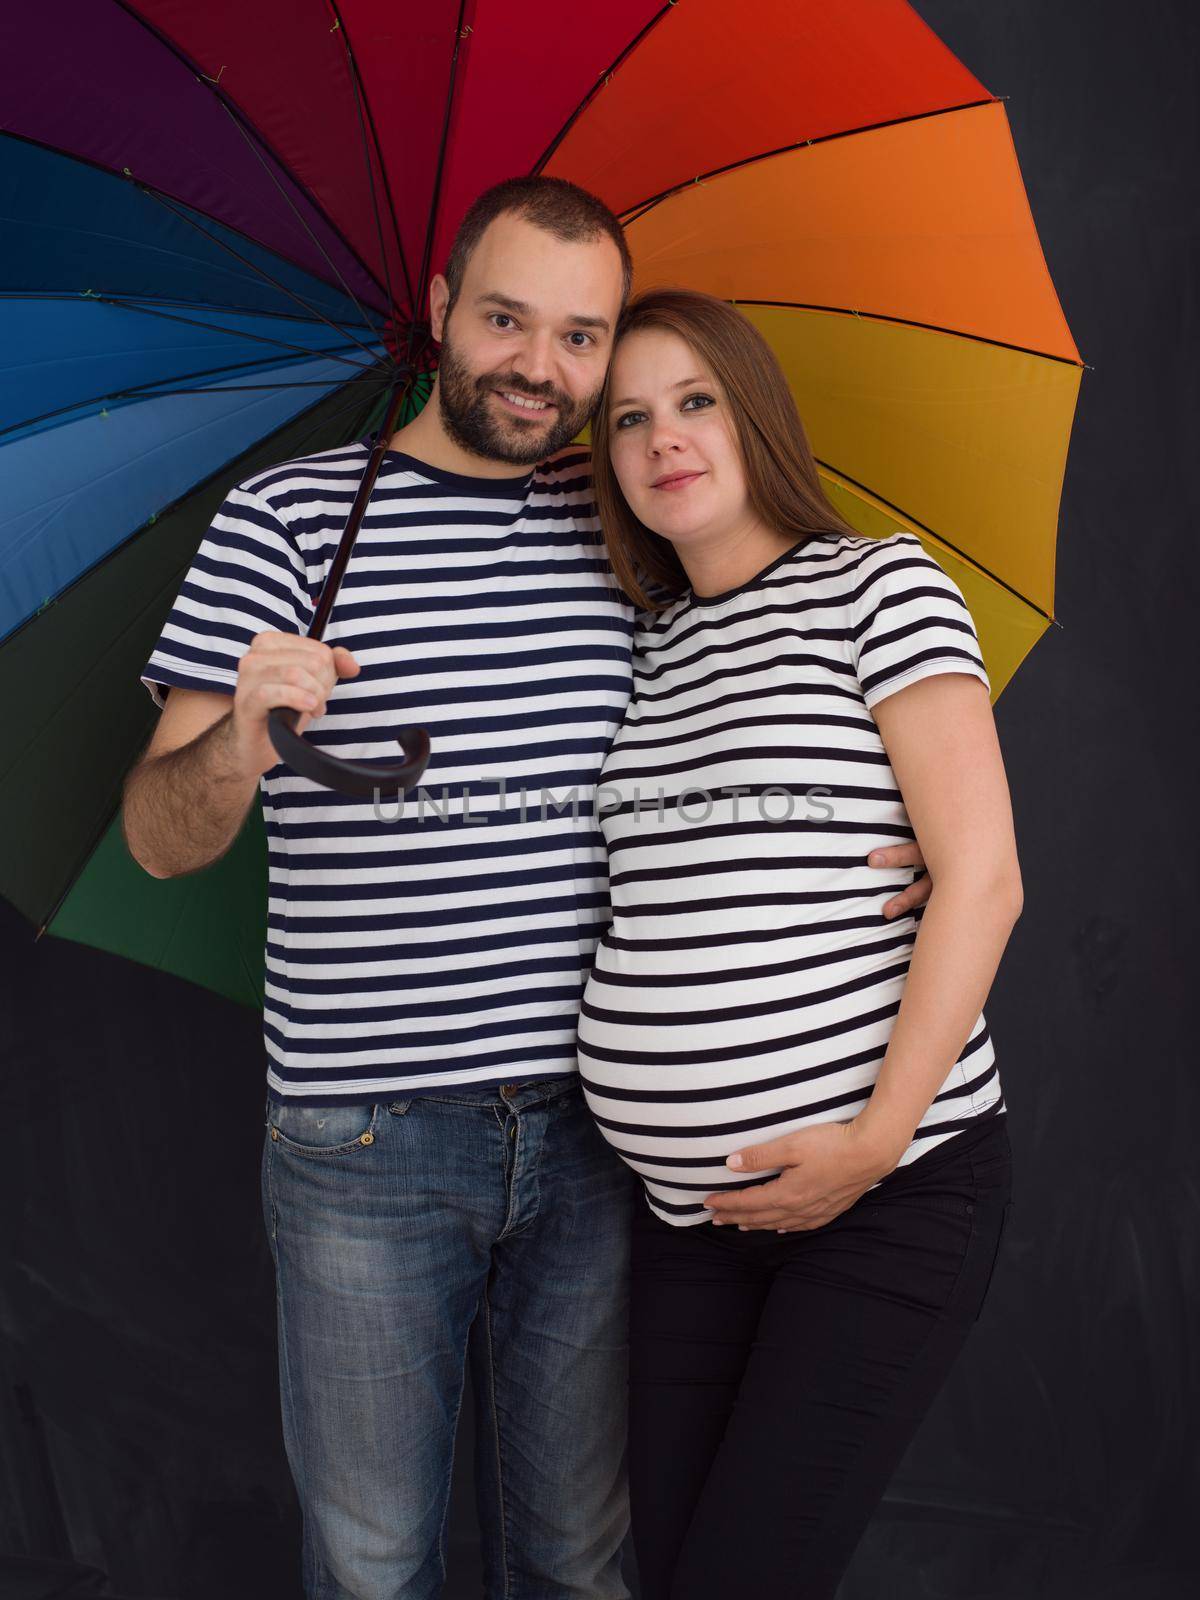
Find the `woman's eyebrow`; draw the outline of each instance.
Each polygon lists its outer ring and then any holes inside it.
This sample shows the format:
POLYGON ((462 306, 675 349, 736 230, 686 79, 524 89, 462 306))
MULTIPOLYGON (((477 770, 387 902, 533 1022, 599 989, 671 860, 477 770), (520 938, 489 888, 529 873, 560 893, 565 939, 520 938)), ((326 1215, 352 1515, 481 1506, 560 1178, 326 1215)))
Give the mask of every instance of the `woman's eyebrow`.
MULTIPOLYGON (((692 376, 684 379, 675 384, 671 385, 671 389, 678 389, 693 384, 706 382, 705 378, 692 376)), ((636 397, 627 397, 610 402, 613 406, 618 406, 628 404, 643 403, 636 397)))

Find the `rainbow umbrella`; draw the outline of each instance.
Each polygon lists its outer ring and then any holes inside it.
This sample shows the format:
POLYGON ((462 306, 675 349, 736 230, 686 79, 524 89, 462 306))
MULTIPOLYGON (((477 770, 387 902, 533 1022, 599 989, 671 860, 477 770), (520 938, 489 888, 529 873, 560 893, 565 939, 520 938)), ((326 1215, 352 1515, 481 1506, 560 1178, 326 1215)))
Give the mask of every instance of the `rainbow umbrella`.
POLYGON ((252 1006, 261 1005, 267 846, 258 807, 232 850, 209 870, 179 880, 153 881, 128 858, 118 820, 121 786, 157 715, 137 679, 208 523, 230 484, 270 464, 397 425, 425 403, 435 360, 425 319, 428 285, 469 202, 493 181, 527 171, 567 177, 600 195, 624 220, 639 285, 682 283, 737 302, 767 335, 787 370, 830 496, 865 535, 912 530, 959 584, 974 614, 995 696, 1052 620, 1058 502, 1082 366, 1038 245, 1004 108, 902 0, 616 0, 569 8, 543 0, 60 0, 53 6, 10 8, 0 27, 0 218, 0 683, 0 891, 37 930, 86 942, 177 973, 252 1006))

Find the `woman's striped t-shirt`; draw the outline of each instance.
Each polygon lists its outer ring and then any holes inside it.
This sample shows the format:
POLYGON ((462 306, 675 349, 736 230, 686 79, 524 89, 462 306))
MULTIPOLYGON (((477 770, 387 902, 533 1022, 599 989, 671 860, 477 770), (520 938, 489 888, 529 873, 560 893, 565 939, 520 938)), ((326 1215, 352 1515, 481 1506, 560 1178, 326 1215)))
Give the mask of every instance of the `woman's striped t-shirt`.
MULTIPOLYGON (((269 1097, 310 1104, 371 1100, 391 1093, 573 1073, 579 1000, 598 937, 609 921, 605 852, 593 809, 596 778, 629 696, 634 611, 612 580, 594 512, 587 452, 570 446, 522 476, 491 480, 441 471, 395 451, 387 452, 323 639, 350 648, 362 670, 337 686, 304 737, 347 759, 382 762, 399 758, 394 731, 408 724, 428 728, 433 754, 419 786, 402 802, 357 800, 326 789, 279 763, 259 783, 270 859, 264 1026, 269 1097)), ((162 684, 234 693, 239 660, 260 630, 306 633, 369 453, 363 442, 280 464, 231 490, 205 536, 141 678, 160 706, 162 684)))
MULTIPOLYGON (((651 1210, 671 1224, 707 1221, 701 1202, 707 1193, 747 1185, 723 1164, 731 1152, 810 1124, 849 1120, 867 1104, 899 1009, 921 911, 887 922, 880 907, 914 879, 913 868, 886 874, 866 862, 870 849, 916 837, 871 709, 884 697, 933 673, 965 672, 989 685, 970 613, 956 584, 907 532, 885 538, 812 535, 737 589, 707 599, 685 594, 635 633, 634 694, 602 771, 597 802, 609 854, 613 923, 601 941, 583 999, 578 1056, 585 1095, 606 1139, 643 1178, 651 1210)), ((992 1043, 982 1012, 899 1162, 905 1165, 980 1118, 1005 1112, 992 1043)))

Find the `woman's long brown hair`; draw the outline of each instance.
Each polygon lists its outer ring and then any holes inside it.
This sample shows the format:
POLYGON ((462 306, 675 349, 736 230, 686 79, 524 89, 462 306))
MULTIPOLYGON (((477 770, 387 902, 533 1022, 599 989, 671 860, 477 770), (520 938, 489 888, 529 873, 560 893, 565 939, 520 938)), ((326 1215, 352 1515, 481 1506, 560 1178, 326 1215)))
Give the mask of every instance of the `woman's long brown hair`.
MULTIPOLYGON (((731 304, 701 292, 672 288, 646 290, 630 301, 619 322, 613 351, 627 335, 645 328, 661 328, 680 334, 720 383, 731 412, 752 506, 763 522, 798 543, 808 534, 857 533, 826 498, 796 405, 777 357, 759 330, 731 304)), ((610 455, 612 380, 612 361, 591 428, 594 496, 612 568, 621 589, 637 607, 659 610, 670 601, 647 595, 642 579, 650 578, 676 596, 689 586, 685 572, 671 541, 645 527, 631 510, 616 479, 610 455)))

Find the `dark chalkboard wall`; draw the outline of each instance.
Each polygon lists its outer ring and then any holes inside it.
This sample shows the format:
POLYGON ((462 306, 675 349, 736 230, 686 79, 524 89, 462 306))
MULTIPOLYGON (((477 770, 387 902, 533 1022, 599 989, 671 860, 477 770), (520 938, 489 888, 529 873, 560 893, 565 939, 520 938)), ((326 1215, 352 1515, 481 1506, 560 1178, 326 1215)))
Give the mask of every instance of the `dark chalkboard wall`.
MULTIPOLYGON (((1193 1533, 1200 1492, 1196 1350, 1200 1342, 1196 1049, 1187 1047, 1182 995, 1196 969, 1197 875, 1193 829, 1199 510, 1192 474, 1198 437, 1197 71, 1200 11, 1190 0, 918 0, 920 14, 1006 104, 1048 263, 1087 363, 1061 518, 1058 619, 1001 700, 996 713, 1015 805, 1027 901, 988 1005, 1010 1109, 1017 1201, 988 1304, 959 1365, 918 1435, 843 1584, 843 1600, 1183 1600, 1200 1578, 1193 1533)), ((299 1600, 298 1517, 279 1435, 272 1272, 257 1201, 263 1079, 258 1018, 187 984, 62 940, 34 942, 19 916, 0 906, 6 1021, 1 1039, 0 1594, 4 1600, 94 1594, 181 1600, 299 1600)), ((454 1485, 451 1599, 479 1594, 470 1493, 468 1415, 454 1485)))

